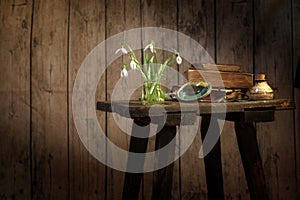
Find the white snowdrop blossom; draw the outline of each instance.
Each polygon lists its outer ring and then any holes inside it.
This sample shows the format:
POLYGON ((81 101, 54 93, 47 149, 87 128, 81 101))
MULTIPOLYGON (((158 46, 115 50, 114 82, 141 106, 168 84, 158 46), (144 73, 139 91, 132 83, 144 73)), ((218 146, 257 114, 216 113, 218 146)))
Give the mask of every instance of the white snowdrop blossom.
POLYGON ((117 54, 121 51, 123 54, 127 54, 129 52, 125 49, 127 48, 122 47, 118 49, 115 51, 115 54, 117 54))
POLYGON ((181 59, 180 55, 177 55, 176 60, 177 64, 181 64, 182 62, 182 57, 181 59))
POLYGON ((125 78, 128 77, 128 70, 127 72, 126 67, 123 67, 122 71, 121 72, 121 78, 125 78))
POLYGON ((150 50, 153 54, 154 50, 154 46, 152 42, 146 46, 144 50, 145 51, 150 48, 150 50))
POLYGON ((130 65, 130 66, 132 70, 136 70, 137 66, 136 62, 133 60, 131 60, 130 65))
POLYGON ((130 59, 127 65, 127 63, 123 63, 120 74, 123 83, 127 84, 127 79, 125 78, 129 76, 127 69, 129 63, 130 69, 140 72, 142 78, 144 83, 141 98, 140 98, 143 105, 150 103, 155 103, 164 101, 165 97, 166 97, 160 82, 163 76, 165 70, 169 65, 171 63, 175 60, 179 65, 183 62, 179 52, 173 48, 173 53, 167 58, 162 62, 159 61, 157 54, 155 43, 152 39, 150 44, 146 45, 141 61, 137 58, 132 47, 125 43, 121 44, 121 48, 116 50, 116 54, 120 52, 124 54, 128 54, 130 59))
MULTIPOLYGON (((155 80, 159 82, 162 77, 165 70, 172 61, 175 60, 179 66, 182 62, 182 57, 181 59, 180 54, 177 50, 173 49, 173 54, 165 60, 166 61, 160 62, 158 61, 155 43, 152 39, 150 43, 144 49, 145 53, 143 58, 141 62, 138 60, 135 54, 133 49, 128 44, 124 43, 120 46, 122 47, 118 49, 114 52, 117 54, 120 52, 124 54, 129 54, 130 61, 129 64, 130 69, 139 71, 144 81, 144 82, 151 81, 156 76, 155 80), (148 49, 151 51, 152 55, 148 55, 148 49), (157 70, 153 67, 156 66, 159 68, 157 70), (148 66, 146 67, 141 67, 143 66, 148 66), (162 64, 157 64, 160 63, 162 64)), ((123 63, 120 74, 121 78, 125 78, 129 76, 127 69, 127 64, 123 63)), ((150 90, 151 88, 151 93, 154 91, 158 92, 156 91, 158 90, 154 90, 154 86, 149 88, 150 90)), ((162 90, 161 92, 160 90, 159 94, 163 94, 162 90)), ((161 96, 160 96, 160 98, 165 98, 161 96)))

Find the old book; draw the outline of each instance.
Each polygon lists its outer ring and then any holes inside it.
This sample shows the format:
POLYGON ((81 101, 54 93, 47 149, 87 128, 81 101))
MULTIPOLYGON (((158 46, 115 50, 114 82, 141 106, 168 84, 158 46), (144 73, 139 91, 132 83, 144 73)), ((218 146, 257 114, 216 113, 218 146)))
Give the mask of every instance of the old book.
POLYGON ((208 70, 214 70, 212 71, 216 70, 226 72, 241 72, 241 66, 237 65, 223 64, 213 64, 208 63, 204 64, 193 64, 193 66, 195 69, 208 70))
POLYGON ((233 72, 229 72, 215 71, 205 70, 189 69, 187 73, 187 75, 188 81, 203 81, 210 82, 214 88, 223 88, 221 87, 228 88, 241 88, 239 89, 247 88, 251 88, 253 85, 253 74, 247 73, 233 72))

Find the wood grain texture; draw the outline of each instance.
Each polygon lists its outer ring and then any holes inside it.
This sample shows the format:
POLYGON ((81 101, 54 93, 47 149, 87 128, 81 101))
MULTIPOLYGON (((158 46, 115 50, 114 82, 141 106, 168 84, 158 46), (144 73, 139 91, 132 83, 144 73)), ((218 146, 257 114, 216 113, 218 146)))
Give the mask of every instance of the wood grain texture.
MULTIPOLYGON (((140 193, 142 183, 143 173, 126 173, 125 176, 123 192, 122 197, 123 200, 134 200, 138 199, 144 195, 142 193, 143 189, 140 193)), ((130 138, 130 142, 129 151, 131 152, 142 153, 146 153, 147 148, 148 144, 148 137, 144 138, 138 138, 133 136, 130 138)), ((132 133, 135 133, 141 131, 140 127, 146 126, 148 128, 143 130, 145 134, 149 134, 150 132, 150 126, 147 126, 149 124, 134 119, 134 123, 132 129, 132 133)), ((140 167, 139 169, 143 169, 144 165, 144 160, 143 158, 142 162, 137 163, 135 159, 135 156, 129 156, 128 158, 127 167, 131 166, 131 167, 135 165, 136 169, 140 167)))
MULTIPOLYGON (((114 35, 122 32, 128 29, 135 27, 139 27, 140 23, 139 1, 129 1, 119 0, 117 1, 106 1, 106 37, 108 38, 114 35)), ((109 168, 108 171, 107 193, 108 191, 107 199, 121 199, 123 190, 124 178, 125 173, 109 168)), ((129 149, 129 136, 121 130, 111 114, 108 114, 107 123, 107 130, 108 138, 115 144, 120 148, 127 150, 129 149)), ((107 80, 109 80, 107 87, 107 99, 111 100, 113 91, 117 82, 120 78, 120 72, 122 68, 123 63, 127 63, 128 67, 128 58, 125 56, 121 56, 108 66, 107 73, 107 80)), ((108 54, 116 51, 116 49, 120 48, 122 44, 109 43, 108 42, 106 46, 108 54)), ((112 162, 117 162, 117 160, 119 155, 107 155, 116 160, 112 162)), ((123 96, 127 93, 125 88, 119 95, 123 96)), ((129 126, 125 125, 127 134, 131 131, 129 126)), ((122 120, 118 116, 118 120, 122 120)), ((123 81, 122 84, 126 85, 123 81)))
MULTIPOLYGON (((121 32, 125 30, 124 23, 124 0, 119 0, 117 1, 107 1, 106 9, 106 34, 107 38, 121 32)), ((123 189, 124 177, 125 173, 109 168, 108 167, 107 176, 107 199, 122 199, 122 193, 123 189)), ((129 145, 128 138, 125 133, 123 133, 115 122, 113 117, 110 113, 107 116, 107 135, 110 140, 116 145, 121 148, 128 150, 129 145)), ((111 96, 114 86, 120 77, 120 72, 123 61, 122 57, 112 63, 107 70, 107 80, 109 80, 109 84, 107 84, 107 96, 108 100, 111 100, 111 96)), ((108 43, 107 47, 107 51, 114 51, 116 50, 111 48, 108 43)), ((107 155, 113 158, 118 159, 118 155, 107 155)))
MULTIPOLYGON (((153 179, 153 193, 152 200, 166 200, 177 199, 178 197, 179 196, 174 196, 174 190, 172 182, 173 184, 173 177, 177 178, 173 171, 174 169, 174 165, 175 161, 167 166, 154 172, 153 179)), ((161 128, 161 129, 157 135, 156 134, 155 149, 156 151, 162 148, 170 143, 175 136, 176 138, 176 126, 165 126, 161 128)), ((176 144, 170 148, 171 150, 167 152, 165 151, 160 153, 156 155, 155 160, 155 162, 159 162, 158 163, 173 159, 175 154, 175 146, 176 144), (172 149, 173 147, 173 151, 172 153, 172 149)))
POLYGON ((33 199, 58 199, 67 198, 68 194, 68 166, 67 115, 67 54, 68 12, 68 1, 34 1, 34 11, 32 47, 32 120, 32 187, 33 199))
POLYGON ((214 71, 200 70, 189 69, 188 72, 188 81, 207 81, 211 83, 212 87, 219 88, 242 88, 247 89, 252 87, 253 85, 253 75, 249 73, 245 73, 227 72, 214 71), (221 75, 221 79, 219 78, 221 75))
POLYGON ((265 200, 269 199, 266 187, 266 183, 263 168, 257 140, 256 131, 255 127, 252 122, 248 122, 236 121, 235 124, 235 128, 238 145, 242 160, 248 187, 250 192, 250 196, 252 200, 258 199, 265 199, 265 200))
MULTIPOLYGON (((293 47, 294 47, 293 51, 293 55, 294 61, 293 60, 294 72, 294 76, 292 77, 295 77, 296 72, 300 73, 300 1, 294 0, 292 2, 292 9, 293 17, 292 15, 293 23, 293 47)), ((295 152, 296 166, 297 188, 297 197, 299 200, 300 196, 300 144, 300 88, 294 88, 294 101, 296 105, 296 108, 294 116, 295 132, 295 146, 296 150, 295 152)), ((299 81, 299 76, 298 79, 299 81)))
MULTIPOLYGON (((164 110, 158 110, 156 114, 151 116, 162 116, 166 113, 170 115, 185 114, 180 112, 183 110, 186 114, 203 115, 208 114, 212 114, 212 110, 215 114, 222 113, 231 113, 233 114, 238 112, 243 113, 247 111, 279 110, 290 110, 294 109, 294 102, 290 99, 275 99, 271 100, 250 101, 232 102, 220 103, 198 102, 185 102, 165 101, 161 106, 164 110), (199 112, 195 112, 195 107, 199 107, 199 112), (226 111, 225 109, 221 110, 221 109, 226 106, 226 111)), ((97 109, 103 111, 112 112, 112 107, 114 107, 113 111, 125 117, 130 118, 143 118, 149 115, 149 110, 152 108, 151 105, 144 105, 138 100, 128 102, 126 101, 101 101, 97 102, 97 109)), ((149 123, 149 118, 147 119, 149 123)))
MULTIPOLYGON (((292 97, 292 82, 293 78, 292 59, 291 19, 291 1, 264 1, 254 0, 255 30, 255 73, 265 73, 271 86, 275 89, 275 98, 292 97)), ((293 113, 290 111, 286 111, 275 114, 275 122, 262 124, 257 126, 259 142, 267 184, 270 199, 296 199, 295 157, 294 134, 293 113)))
MULTIPOLYGON (((177 29, 177 0, 167 0, 163 1, 151 0, 146 0, 142 2, 142 27, 160 27, 175 30, 177 29)), ((172 198, 175 200, 179 198, 179 164, 177 160, 174 165, 174 174, 173 181, 172 198)), ((153 173, 147 173, 144 177, 144 197, 146 200, 152 198, 152 187, 153 173)), ((162 47, 162 48, 166 47, 166 44, 172 44, 176 49, 177 43, 177 38, 165 38, 165 40, 164 39, 154 41, 157 45, 162 47)), ((159 50, 157 52, 158 62, 163 63, 171 54, 165 51, 159 50)), ((143 34, 143 45, 145 46, 153 39, 152 35, 143 34)), ((155 137, 149 138, 148 151, 154 151, 155 137)), ((174 80, 177 77, 163 76, 163 82, 167 83, 166 82, 174 80)), ((175 62, 171 62, 169 66, 177 69, 177 66, 175 62)))
MULTIPOLYGON (((144 0, 146 1, 141 1, 142 3, 141 7, 142 19, 142 27, 158 27, 163 25, 162 20, 163 11, 162 8, 162 1, 144 0)), ((153 187, 152 189, 153 177, 153 173, 146 173, 145 175, 144 173, 143 188, 143 199, 148 200, 152 199, 152 195, 153 187)), ((155 139, 156 138, 153 137, 149 138, 147 152, 155 151, 155 139)), ((151 39, 152 35, 146 35, 142 32, 143 36, 142 40, 143 46, 146 46, 152 38, 151 39)), ((157 51, 157 56, 162 57, 161 51, 157 51)), ((157 43, 162 41, 155 41, 157 43)))
POLYGON ((0 70, 1 68, 0 78, 1 82, 0 87, 0 112, 1 110, 0 122, 0 199, 30 199, 31 193, 30 164, 30 74, 30 41, 31 27, 32 1, 21 2, 9 1, 0 1, 0 8, 0 70))
MULTIPOLYGON (((213 1, 209 1, 203 0, 200 1, 194 0, 187 2, 182 0, 178 0, 178 31, 190 37, 200 44, 207 52, 213 60, 215 56, 215 32, 214 27, 215 29, 214 6, 215 6, 213 1)), ((189 63, 183 59, 183 62, 179 68, 180 73, 184 74, 191 66, 199 63, 189 63)), ((179 46, 183 46, 181 45, 188 41, 179 41, 179 46)), ((192 58, 197 56, 198 57, 197 53, 193 53, 192 58)))
MULTIPOLYGON (((208 199, 218 199, 223 200, 224 198, 224 186, 222 168, 221 151, 220 138, 218 138, 218 140, 209 153, 204 147, 203 149, 203 153, 208 155, 204 156, 205 168, 206 181, 208 193, 208 199)), ((211 115, 207 115, 202 117, 201 126, 201 134, 202 140, 203 142, 207 134, 218 136, 220 135, 220 130, 217 119, 213 118, 211 115)))
POLYGON ((215 70, 217 69, 218 71, 227 72, 241 72, 241 66, 237 65, 232 65, 226 64, 228 65, 222 64, 202 64, 202 67, 200 64, 200 68, 197 69, 208 70, 215 70))
MULTIPOLYGON (((142 21, 141 16, 141 1, 139 0, 131 0, 129 1, 125 0, 124 21, 124 27, 126 31, 129 30, 136 28, 140 28, 141 26, 142 21)), ((139 189, 139 199, 143 199, 144 192, 143 191, 143 178, 144 174, 143 173, 142 178, 142 179, 140 183, 140 188, 136 188, 139 189)), ((134 99, 139 99, 141 94, 141 89, 137 89, 132 95, 131 98, 134 99)), ((135 53, 137 59, 141 61, 142 55, 142 50, 136 50, 135 53)), ((123 62, 127 63, 127 64, 131 62, 129 56, 123 56, 123 62)), ((140 34, 139 36, 135 36, 135 40, 137 41, 141 41, 142 36, 140 34)), ((127 132, 129 133, 131 132, 130 128, 134 130, 134 125, 132 125, 132 127, 127 126, 127 132)), ((127 137, 127 146, 129 146, 128 143, 132 140, 127 137)), ((139 77, 131 77, 135 79, 133 80, 139 79, 139 77)), ((140 48, 142 49, 141 45, 140 48)), ((139 44, 142 45, 142 43, 139 44)))
MULTIPOLYGON (((182 0, 178 0, 178 31, 185 34, 189 36, 203 46, 203 47, 213 59, 214 57, 215 46, 214 35, 215 35, 214 26, 215 21, 214 18, 214 2, 212 1, 200 0, 202 1, 194 0, 188 2, 182 0)), ((187 151, 183 155, 180 159, 181 163, 181 168, 180 172, 181 180, 181 198, 184 199, 207 199, 207 189, 206 184, 204 164, 204 160, 198 158, 199 151, 202 144, 200 132, 198 128, 198 132, 192 144, 187 151)), ((188 63, 185 59, 179 68, 179 72, 182 74, 194 63, 188 63)), ((178 41, 179 45, 184 41, 178 41)), ((184 135, 182 134, 179 136, 184 137, 184 135)), ((178 49, 179 53, 182 49, 178 49)), ((189 130, 193 132, 193 129, 189 130)))
MULTIPOLYGON (((252 1, 217 1, 216 14, 217 21, 216 26, 217 31, 216 40, 217 55, 216 59, 217 63, 233 63, 241 66, 241 72, 253 73, 252 53, 253 49, 252 47, 253 39, 252 34, 253 30, 252 11, 252 1)), ((223 164, 224 187, 225 199, 239 199, 237 198, 249 199, 249 195, 242 165, 236 139, 234 132, 233 123, 225 123, 221 137, 222 160, 223 164)))
MULTIPOLYGON (((76 75, 84 59, 99 43, 105 40, 105 1, 92 0, 86 1, 71 0, 70 5, 70 14, 69 57, 69 78, 68 82, 69 88, 69 145, 69 171, 70 199, 105 199, 106 192, 105 187, 106 182, 105 178, 105 166, 93 157, 87 150, 80 139, 73 121, 72 108, 72 91, 76 75)), ((105 74, 103 76, 98 84, 98 88, 96 94, 96 99, 105 100, 105 74)), ((104 113, 99 112, 97 114, 100 125, 105 132, 105 128, 106 118, 104 113)), ((105 55, 101 55, 105 60, 105 55)))
MULTIPOLYGON (((293 90, 292 83, 300 55, 300 33, 299 29, 300 9, 299 0, 284 1, 276 0, 217 1, 201 0, 193 0, 189 1, 177 0, 160 1, 156 0, 89 0, 85 1, 73 0, 55 1, 35 0, 8 0, 0 2, 0 81, 0 109, 2 113, 0 119, 0 199, 121 199, 124 173, 109 169, 94 159, 81 143, 73 123, 71 103, 72 88, 79 66, 89 51, 106 38, 123 31, 142 26, 164 27, 179 31, 191 37, 200 43, 218 63, 242 65, 242 72, 266 73, 269 83, 275 88, 275 98, 294 98, 297 108, 294 113, 290 111, 276 112, 274 121, 255 125, 258 129, 259 148, 262 156, 270 199, 300 199, 300 140, 299 87, 293 90)), ((203 160, 197 159, 201 141, 199 133, 193 144, 179 161, 175 162, 172 190, 172 199, 207 199, 207 193, 203 160)), ((246 182, 238 151, 232 123, 226 123, 221 138, 223 173, 225 194, 227 199, 249 199, 246 182)), ((100 100, 109 100, 115 83, 119 78, 122 61, 128 62, 128 57, 122 57, 111 65, 106 74, 108 79, 104 77, 100 80, 96 96, 100 100)), ((129 146, 128 137, 116 126, 110 114, 106 123, 105 112, 97 112, 99 122, 115 144, 125 149, 129 146)), ((138 199, 152 199, 152 173, 145 173, 141 189, 138 199)), ((178 69, 182 74, 191 64, 184 61, 178 69)), ((154 150, 154 137, 150 138, 148 151, 154 150)), ((175 37, 174 43, 180 42, 175 37)), ((109 49, 114 52, 115 48, 109 49)))

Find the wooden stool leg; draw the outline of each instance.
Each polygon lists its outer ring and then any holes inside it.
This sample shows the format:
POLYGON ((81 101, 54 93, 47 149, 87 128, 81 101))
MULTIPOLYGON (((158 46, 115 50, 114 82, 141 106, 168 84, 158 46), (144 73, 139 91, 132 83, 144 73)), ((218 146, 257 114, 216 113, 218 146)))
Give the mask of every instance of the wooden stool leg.
MULTIPOLYGON (((220 138, 213 148, 204 158, 205 165, 206 179, 207 186, 208 192, 208 198, 209 200, 213 200, 217 199, 220 200, 224 199, 223 179, 222 172, 221 153, 220 138)), ((202 141, 203 141, 208 131, 208 129, 211 122, 212 130, 217 131, 209 134, 220 134, 217 119, 213 118, 212 119, 210 115, 208 116, 204 116, 202 117, 201 126, 201 131, 202 141)))
MULTIPOLYGON (((143 173, 126 173, 125 176, 124 184, 123 189, 123 200, 136 200, 139 198, 139 194, 142 176, 143 176, 143 173)), ((145 153, 147 149, 148 140, 148 136, 147 138, 139 138, 131 136, 130 143, 129 151, 132 152, 141 153, 145 153)), ((140 128, 139 126, 143 126, 148 125, 135 120, 133 125, 132 132, 138 132, 140 128)), ((144 163, 135 163, 137 162, 133 158, 129 156, 128 159, 127 166, 132 165, 141 165, 139 166, 142 170, 144 163)), ((149 126, 146 131, 150 132, 149 126)), ((143 131, 145 131, 144 128, 143 131)))
MULTIPOLYGON (((168 166, 154 172, 153 179, 153 190, 152 199, 155 200, 167 200, 171 199, 172 186, 173 176, 173 168, 174 164, 173 163, 169 165, 168 166)), ((166 126, 156 135, 155 150, 157 150, 163 147, 169 143, 176 135, 176 126, 166 126)), ((165 159, 170 156, 174 157, 175 151, 175 147, 174 145, 174 150, 167 153, 169 154, 165 155, 167 154, 161 155, 157 155, 159 156, 157 161, 160 162, 160 160, 165 159)))
POLYGON ((239 121, 235 121, 235 127, 236 135, 243 165, 248 186, 250 192, 250 196, 252 200, 267 200, 268 196, 266 188, 266 183, 264 174, 260 155, 256 135, 256 131, 253 123, 248 123, 239 121))

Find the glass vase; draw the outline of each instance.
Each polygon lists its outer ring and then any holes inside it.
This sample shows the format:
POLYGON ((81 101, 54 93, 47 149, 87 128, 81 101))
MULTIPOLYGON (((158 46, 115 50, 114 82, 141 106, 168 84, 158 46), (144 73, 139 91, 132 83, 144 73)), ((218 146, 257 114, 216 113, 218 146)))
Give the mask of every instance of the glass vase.
POLYGON ((165 95, 161 85, 159 81, 149 80, 145 81, 144 81, 143 85, 142 94, 141 100, 143 105, 150 104, 155 104, 159 103, 164 102, 164 97, 165 95))

